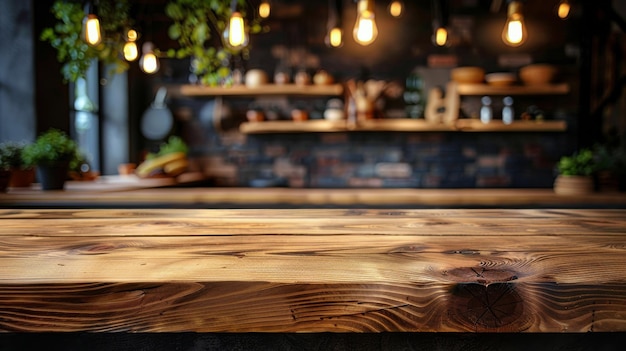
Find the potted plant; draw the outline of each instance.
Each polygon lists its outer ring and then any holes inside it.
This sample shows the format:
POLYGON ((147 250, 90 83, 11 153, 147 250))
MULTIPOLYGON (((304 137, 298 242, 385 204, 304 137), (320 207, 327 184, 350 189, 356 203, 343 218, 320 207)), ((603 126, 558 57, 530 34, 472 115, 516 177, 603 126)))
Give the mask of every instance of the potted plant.
POLYGON ((601 144, 595 147, 595 152, 597 159, 598 166, 597 173, 598 189, 601 191, 622 191, 626 190, 626 146, 622 145, 601 144))
POLYGON ((4 150, 1 146, 0 149, 0 192, 2 192, 6 191, 10 178, 11 175, 10 168, 7 155, 5 154, 4 150))
POLYGON ((23 151, 27 144, 22 142, 18 142, 8 141, 0 144, 0 152, 4 155, 6 164, 11 172, 10 179, 8 185, 10 187, 28 187, 35 181, 35 173, 34 168, 24 162, 22 155, 23 151))
POLYGON ((554 185, 554 189, 555 193, 563 195, 575 195, 588 194, 594 192, 594 182, 593 175, 597 168, 597 164, 593 151, 589 148, 585 148, 576 152, 569 156, 562 156, 557 164, 557 169, 559 174, 555 180, 554 185))
POLYGON ((70 164, 75 158, 78 153, 78 145, 65 133, 55 129, 50 129, 39 136, 34 143, 27 145, 23 151, 23 159, 28 164, 37 166, 36 171, 43 190, 63 189, 67 178, 70 164))

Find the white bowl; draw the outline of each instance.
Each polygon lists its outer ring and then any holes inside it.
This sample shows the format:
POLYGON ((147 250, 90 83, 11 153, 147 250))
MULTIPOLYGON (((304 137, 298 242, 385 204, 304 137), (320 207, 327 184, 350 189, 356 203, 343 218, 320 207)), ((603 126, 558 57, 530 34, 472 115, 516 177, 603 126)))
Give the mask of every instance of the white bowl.
POLYGON ((341 109, 335 109, 329 108, 324 111, 324 118, 327 120, 335 121, 344 119, 345 118, 345 114, 343 110, 341 109))
POLYGON ((516 75, 512 73, 502 72, 500 73, 492 73, 485 75, 485 79, 488 84, 496 86, 508 86, 514 84, 516 81, 516 75))

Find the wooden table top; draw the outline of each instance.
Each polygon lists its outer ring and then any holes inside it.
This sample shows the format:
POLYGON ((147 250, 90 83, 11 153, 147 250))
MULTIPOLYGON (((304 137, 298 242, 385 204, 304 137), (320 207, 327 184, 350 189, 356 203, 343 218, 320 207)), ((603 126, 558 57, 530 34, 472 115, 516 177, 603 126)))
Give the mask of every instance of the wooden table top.
POLYGON ((48 209, 0 209, 0 331, 31 331, 242 332, 378 332, 386 331, 441 332, 559 332, 626 331, 626 209, 241 209, 48 209))
POLYGON ((81 207, 157 207, 214 208, 253 207, 257 208, 278 207, 292 208, 297 207, 371 207, 375 208, 388 207, 422 208, 435 207, 496 207, 568 207, 587 208, 591 207, 626 208, 626 193, 612 192, 575 196, 556 195, 552 189, 380 189, 350 189, 242 188, 184 187, 170 188, 126 188, 124 182, 116 182, 117 185, 97 184, 91 188, 86 184, 73 185, 63 191, 42 191, 38 189, 10 189, 8 193, 0 194, 0 208, 81 207))

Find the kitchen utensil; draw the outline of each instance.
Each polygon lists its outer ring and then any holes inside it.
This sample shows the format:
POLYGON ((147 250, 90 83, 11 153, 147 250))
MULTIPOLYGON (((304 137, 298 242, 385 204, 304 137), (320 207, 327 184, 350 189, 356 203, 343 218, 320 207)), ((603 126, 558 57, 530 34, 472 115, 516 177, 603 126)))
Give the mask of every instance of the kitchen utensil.
POLYGON ((198 113, 199 119, 203 126, 210 132, 219 132, 227 130, 237 126, 238 128, 239 119, 234 117, 231 108, 223 100, 222 96, 218 96, 214 99, 209 99, 199 111, 198 113))
POLYGON ((374 100, 378 99, 384 90, 386 85, 386 81, 381 80, 377 80, 369 79, 371 80, 367 80, 364 84, 365 93, 368 98, 374 100))
POLYGON ((165 100, 167 92, 167 87, 160 87, 156 94, 155 99, 149 108, 144 112, 141 123, 141 131, 144 137, 151 140, 160 140, 165 138, 170 132, 173 126, 174 121, 172 113, 167 107, 165 100))

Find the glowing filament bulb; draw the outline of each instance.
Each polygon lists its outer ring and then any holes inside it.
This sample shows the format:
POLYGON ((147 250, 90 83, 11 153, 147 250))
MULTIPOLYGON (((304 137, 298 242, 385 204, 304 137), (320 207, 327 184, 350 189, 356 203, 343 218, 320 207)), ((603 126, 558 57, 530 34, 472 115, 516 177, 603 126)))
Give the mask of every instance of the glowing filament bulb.
POLYGON ((136 41, 138 38, 138 34, 135 30, 131 29, 127 31, 127 40, 130 41, 136 41))
POLYGON ((154 73, 158 71, 160 66, 159 61, 153 50, 154 45, 150 42, 145 42, 142 48, 143 54, 140 60, 139 64, 142 71, 148 74, 154 73))
POLYGON ((83 38, 87 44, 92 46, 96 46, 100 43, 102 39, 100 25, 99 20, 97 16, 93 14, 88 14, 83 21, 83 38))
POLYGON ((136 31, 131 29, 127 33, 127 40, 123 48, 123 52, 125 60, 129 61, 133 61, 137 59, 139 55, 138 48, 136 42, 135 42, 138 36, 136 31))
POLYGON ((564 0, 559 3, 557 10, 557 13, 558 17, 562 19, 566 19, 569 15, 570 14, 571 6, 567 0, 564 0))
POLYGON ((375 41, 378 34, 378 31, 373 10, 374 6, 373 1, 367 0, 359 0, 357 12, 357 18, 353 33, 355 41, 362 45, 368 45, 375 41))
POLYGON ((268 18, 270 14, 271 10, 271 6, 269 2, 267 1, 262 1, 259 6, 259 16, 262 18, 268 18))
POLYGON ((514 1, 509 4, 507 21, 506 22, 503 31, 502 36, 504 43, 510 46, 516 47, 522 45, 525 41, 527 36, 526 29, 523 16, 521 12, 521 3, 514 1))
POLYGON ((229 22, 224 34, 226 41, 227 45, 234 49, 239 49, 247 45, 247 35, 245 31, 245 27, 244 20, 240 12, 233 12, 229 20, 229 22))
POLYGON ((338 47, 342 46, 343 42, 342 38, 343 34, 341 29, 337 27, 333 27, 329 32, 327 39, 327 44, 331 47, 338 47))
POLYGON ((439 46, 445 46, 447 42, 448 34, 446 28, 442 27, 438 27, 435 32, 435 44, 439 46))
POLYGON ((395 0, 397 1, 392 1, 389 6, 389 13, 394 17, 400 17, 402 14, 404 9, 404 5, 401 1, 395 0))
POLYGON ((136 42, 132 41, 131 41, 124 43, 123 52, 125 60, 129 61, 133 61, 137 59, 139 54, 136 42))

